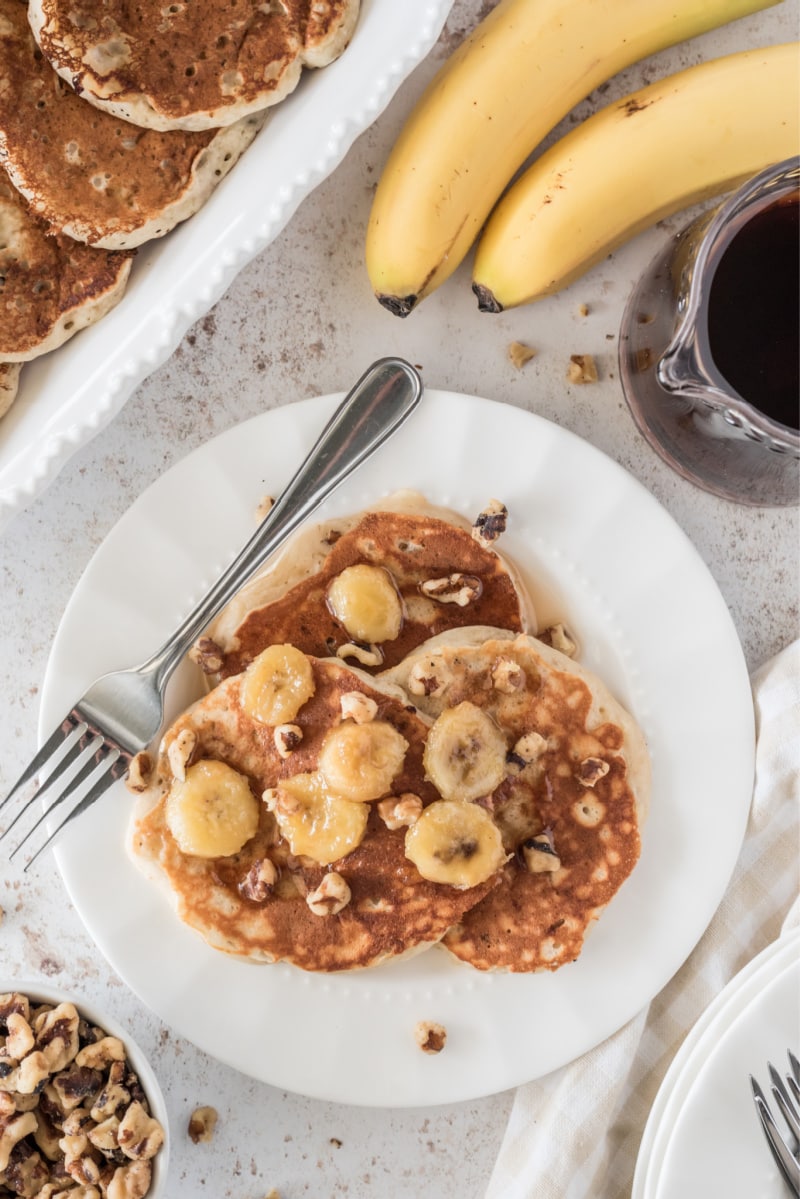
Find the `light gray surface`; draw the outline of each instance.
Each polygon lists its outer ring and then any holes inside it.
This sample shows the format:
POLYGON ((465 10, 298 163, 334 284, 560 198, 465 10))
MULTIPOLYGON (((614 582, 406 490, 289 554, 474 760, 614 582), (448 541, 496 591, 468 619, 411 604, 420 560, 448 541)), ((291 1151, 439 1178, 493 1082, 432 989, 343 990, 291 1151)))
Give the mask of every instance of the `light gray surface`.
MULTIPOLYGON (((421 365, 428 386, 486 396, 532 410, 584 436, 623 465, 664 504, 695 544, 727 600, 751 668, 798 635, 798 550, 800 526, 798 510, 752 510, 719 501, 677 478, 646 446, 628 416, 617 378, 616 339, 622 308, 633 279, 685 215, 637 238, 561 295, 497 317, 479 314, 469 288, 469 263, 403 323, 373 300, 363 265, 363 239, 371 196, 388 148, 426 80, 487 6, 476 0, 457 0, 440 43, 330 179, 303 204, 281 237, 243 272, 216 308, 190 332, 173 358, 138 390, 112 425, 72 459, 45 495, 16 517, 1 540, 0 675, 6 710, 0 742, 0 794, 6 791, 35 746, 39 688, 60 616, 93 551, 141 491, 188 451, 247 416, 306 396, 344 390, 374 357, 398 353, 421 365), (564 380, 570 353, 594 353, 601 370, 599 384, 570 388, 564 380), (518 372, 507 359, 507 345, 515 339, 536 346, 538 355, 518 372)), ((275 1186, 283 1199, 307 1195, 392 1198, 481 1196, 502 1138, 512 1094, 440 1109, 372 1112, 305 1100, 251 1081, 205 1056, 154 1018, 106 967, 71 908, 50 862, 28 878, 0 863, 0 973, 46 977, 106 1005, 151 1055, 166 1094, 173 1126, 170 1198, 261 1199, 275 1186), (212 1145, 192 1145, 184 1132, 191 1110, 211 1102, 221 1115, 212 1145)), ((797 36, 797 4, 791 2, 630 69, 577 113, 699 58, 797 36)))

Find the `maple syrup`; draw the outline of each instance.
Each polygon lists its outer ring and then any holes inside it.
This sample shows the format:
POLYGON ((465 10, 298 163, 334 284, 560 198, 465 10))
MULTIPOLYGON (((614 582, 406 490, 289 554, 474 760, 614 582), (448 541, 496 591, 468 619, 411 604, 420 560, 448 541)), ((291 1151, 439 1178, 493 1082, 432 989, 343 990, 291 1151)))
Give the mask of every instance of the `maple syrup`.
POLYGON ((746 401, 769 418, 791 429, 800 429, 800 193, 795 193, 753 214, 731 240, 721 256, 711 283, 708 308, 708 341, 713 362, 732 388, 746 401))

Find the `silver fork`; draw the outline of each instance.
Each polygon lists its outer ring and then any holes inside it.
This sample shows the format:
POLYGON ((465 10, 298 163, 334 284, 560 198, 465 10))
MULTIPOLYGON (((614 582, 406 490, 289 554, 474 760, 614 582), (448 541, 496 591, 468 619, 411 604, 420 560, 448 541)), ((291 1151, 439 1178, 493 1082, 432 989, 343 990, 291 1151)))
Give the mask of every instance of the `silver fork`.
POLYGON ((51 802, 9 856, 13 859, 56 808, 70 801, 72 805, 27 862, 27 870, 66 825, 93 805, 113 782, 123 777, 133 756, 153 742, 163 723, 165 687, 174 669, 198 636, 241 586, 275 550, 353 470, 363 463, 401 426, 419 402, 423 388, 418 372, 401 358, 383 358, 372 364, 339 406, 300 467, 241 552, 168 640, 141 666, 104 675, 88 688, 40 749, 0 805, 0 813, 38 775, 37 785, 0 838, 9 834, 33 803, 47 794, 51 802))
POLYGON ((751 1074, 750 1081, 755 1105, 763 1131, 775 1161, 784 1179, 795 1196, 800 1197, 800 1063, 794 1053, 787 1051, 790 1069, 784 1081, 774 1066, 768 1063, 772 1095, 788 1130, 788 1136, 780 1131, 762 1089, 751 1074))

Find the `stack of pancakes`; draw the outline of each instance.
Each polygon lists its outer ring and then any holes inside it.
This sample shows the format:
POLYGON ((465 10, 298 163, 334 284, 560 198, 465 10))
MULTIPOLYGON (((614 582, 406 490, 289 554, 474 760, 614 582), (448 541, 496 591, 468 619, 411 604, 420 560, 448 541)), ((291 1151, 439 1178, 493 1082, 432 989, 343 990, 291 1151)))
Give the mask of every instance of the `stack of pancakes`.
POLYGON ((562 626, 541 630, 517 568, 496 549, 508 514, 495 500, 471 523, 410 493, 398 493, 377 508, 301 531, 215 622, 192 652, 208 691, 167 730, 156 755, 134 759, 128 785, 138 794, 128 845, 136 864, 169 895, 180 917, 217 949, 258 962, 288 961, 313 972, 364 968, 436 945, 478 970, 552 971, 579 957, 587 930, 635 868, 648 801, 649 759, 643 735, 603 682, 554 645, 575 648, 562 626))
POLYGON ((232 6, 219 0, 197 0, 150 8, 117 0, 79 3, 43 0, 0 0, 0 416, 14 400, 21 364, 51 350, 107 312, 124 294, 134 248, 165 234, 198 210, 256 136, 271 108, 297 87, 303 67, 323 67, 340 55, 353 35, 359 0, 284 0, 272 6, 249 0, 232 6))

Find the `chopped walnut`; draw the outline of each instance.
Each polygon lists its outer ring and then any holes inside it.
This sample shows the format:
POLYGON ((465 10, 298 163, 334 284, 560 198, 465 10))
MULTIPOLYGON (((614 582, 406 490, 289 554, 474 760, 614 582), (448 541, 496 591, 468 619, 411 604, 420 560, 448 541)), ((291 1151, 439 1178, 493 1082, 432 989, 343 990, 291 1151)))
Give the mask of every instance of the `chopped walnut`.
POLYGON ((594 757, 589 757, 581 762, 576 773, 577 779, 586 787, 594 787, 597 782, 608 774, 611 765, 606 761, 600 758, 594 757))
POLYGON ((504 694, 512 694, 525 688, 526 677, 523 669, 514 659, 507 657, 500 657, 495 662, 490 673, 494 689, 504 694))
POLYGON ((508 356, 513 366, 519 370, 539 352, 529 345, 519 341, 512 341, 508 347, 508 356))
POLYGON ((578 314, 582 317, 587 317, 591 311, 589 306, 586 302, 579 304, 578 310, 578 314))
POLYGON ((445 577, 427 580, 420 585, 421 592, 428 598, 444 604, 455 604, 460 607, 465 607, 480 597, 482 590, 481 580, 477 576, 455 572, 445 577))
POLYGON ((573 658, 577 655, 577 644, 563 623, 557 623, 537 634, 537 639, 568 657, 573 658))
POLYGON ((256 860, 245 877, 240 883, 238 888, 240 893, 246 898, 254 902, 263 903, 268 899, 279 877, 278 869, 270 858, 256 860))
POLYGON ((125 780, 126 788, 135 793, 141 793, 150 785, 153 769, 153 761, 151 755, 146 751, 140 751, 131 760, 125 780))
POLYGON ((210 675, 218 673, 221 669, 224 663, 225 654, 221 647, 211 638, 203 637, 198 640, 190 650, 188 656, 204 673, 210 675))
POLYGON ((364 666, 380 666, 383 661, 383 653, 377 645, 371 645, 354 642, 347 642, 336 649, 336 656, 344 661, 352 657, 364 666))
POLYGON ((187 767, 197 746, 197 736, 191 728, 182 728, 170 743, 167 752, 167 757, 173 777, 180 782, 185 781, 187 767))
POLYGON ((266 494, 260 501, 256 508, 255 515, 257 523, 261 523, 271 510, 275 502, 274 497, 266 494))
POLYGON ((118 1131, 118 1143, 123 1152, 131 1159, 152 1159, 164 1143, 164 1132, 159 1122, 151 1117, 140 1102, 134 1101, 130 1105, 121 1120, 118 1131))
POLYGON ((341 694, 340 703, 342 719, 351 719, 358 724, 370 723, 377 716, 378 706, 374 699, 359 691, 352 691, 341 694))
POLYGON ((574 384, 586 384, 598 382, 598 371, 593 356, 589 354, 570 355, 570 364, 567 371, 567 380, 574 384))
POLYGON ((484 548, 491 548, 498 539, 505 531, 507 526, 508 512, 507 506, 497 499, 491 499, 475 520, 472 527, 472 537, 484 548))
POLYGON ((525 764, 529 764, 537 760, 547 747, 547 741, 539 732, 531 731, 519 738, 513 747, 512 753, 521 759, 525 764))
POLYGON ((351 891, 345 879, 337 871, 329 871, 323 878, 317 889, 306 896, 306 902, 313 913, 319 916, 334 915, 344 909, 350 901, 351 891))
POLYGON ((443 694, 451 680, 451 673, 441 655, 432 654, 424 657, 413 664, 409 673, 408 690, 413 695, 433 697, 437 697, 443 694))
POLYGON ((218 1114, 215 1108, 211 1106, 202 1106, 195 1109, 190 1118, 188 1126, 188 1135, 193 1143, 211 1142, 218 1119, 218 1114))
POLYGON ((526 869, 531 873, 537 873, 554 872, 560 869, 561 862, 553 843, 552 837, 547 831, 527 839, 521 844, 519 852, 526 869))
POLYGON ((127 1162, 126 1155, 140 1157, 157 1152, 165 1137, 160 1124, 150 1116, 139 1081, 129 1066, 122 1042, 84 1019, 71 1003, 32 1005, 25 995, 16 993, 0 995, 0 1192, 41 1199, 54 1199, 62 1195, 83 1199, 143 1199, 151 1186, 150 1160, 127 1162), (19 1055, 19 1062, 9 1056, 10 1050, 19 1055), (126 1129, 128 1140, 123 1152, 126 1129))
POLYGON ((415 1027, 414 1032, 416 1043, 422 1051, 428 1054, 439 1054, 445 1046, 447 1035, 446 1029, 442 1024, 430 1021, 419 1021, 415 1027))
POLYGON ((412 793, 405 793, 397 797, 389 797, 376 804, 379 814, 388 829, 394 830, 404 827, 409 827, 416 822, 423 810, 422 800, 412 793))
POLYGON ((108 1186, 107 1199, 144 1199, 150 1188, 152 1173, 150 1160, 136 1160, 115 1170, 114 1174, 108 1186))
POLYGON ((276 726, 273 734, 273 738, 276 749, 281 758, 287 759, 301 743, 303 739, 303 732, 299 725, 287 723, 276 726))

